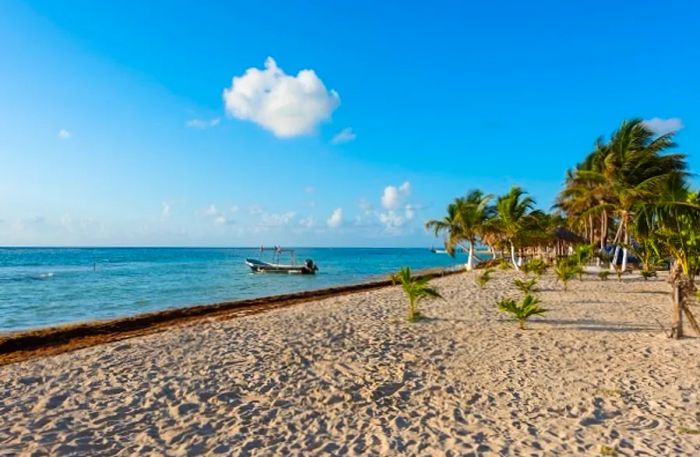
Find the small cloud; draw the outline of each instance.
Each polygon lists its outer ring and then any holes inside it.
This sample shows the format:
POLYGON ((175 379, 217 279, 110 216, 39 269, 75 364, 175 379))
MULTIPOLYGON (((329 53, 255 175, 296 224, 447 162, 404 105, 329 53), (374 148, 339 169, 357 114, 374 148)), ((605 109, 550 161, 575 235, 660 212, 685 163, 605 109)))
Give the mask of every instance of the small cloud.
POLYGON ((260 223, 262 226, 275 227, 288 225, 292 221, 296 215, 296 213, 292 211, 281 213, 269 213, 263 212, 261 215, 260 223))
POLYGON ((330 217, 326 220, 327 225, 331 228, 335 228, 339 227, 342 223, 342 221, 343 213, 342 208, 336 208, 332 213, 330 217))
POLYGON ((341 144, 345 143, 350 142, 356 139, 357 135, 352 131, 352 128, 348 127, 343 129, 332 137, 331 142, 333 144, 341 144))
POLYGON ((201 129, 205 129, 217 126, 220 122, 220 118, 216 117, 208 120, 202 119, 194 119, 188 120, 185 124, 186 128, 201 129))
POLYGON ((214 223, 218 225, 233 225, 235 222, 235 220, 222 214, 214 218, 214 223))
POLYGON ((413 219, 415 215, 416 209, 413 205, 407 204, 404 209, 405 218, 408 220, 412 220, 413 219))
POLYGON ((663 135, 669 133, 676 132, 682 129, 684 126, 680 118, 673 118, 663 119, 658 117, 654 117, 654 118, 642 121, 647 128, 648 128, 658 135, 663 135))
POLYGON ((406 181, 398 187, 391 185, 385 187, 381 200, 382 206, 387 209, 395 209, 399 207, 401 203, 410 193, 410 182, 406 181))
POLYGON ((68 140, 72 138, 72 133, 69 131, 65 129, 60 129, 58 133, 58 138, 64 140, 68 140))
POLYGON ((218 209, 216 205, 212 204, 204 210, 204 215, 209 218, 217 225, 233 225, 235 222, 231 215, 236 213, 238 211, 238 207, 234 205, 230 208, 228 212, 218 209))
POLYGON ((162 204, 161 217, 162 219, 166 219, 170 216, 171 212, 171 205, 167 202, 163 202, 162 204))
POLYGON ((340 98, 337 92, 333 90, 328 91, 323 82, 319 79, 314 70, 307 69, 299 71, 296 76, 288 75, 278 66, 273 58, 267 57, 264 69, 250 68, 242 75, 233 77, 231 87, 224 89, 223 95, 226 112, 235 118, 253 122, 272 132, 278 138, 288 138, 313 133, 321 122, 328 120, 333 112, 340 104, 340 98))
POLYGON ((306 228, 311 228, 315 226, 316 226, 316 221, 314 217, 310 216, 309 216, 299 220, 299 225, 300 225, 306 228))

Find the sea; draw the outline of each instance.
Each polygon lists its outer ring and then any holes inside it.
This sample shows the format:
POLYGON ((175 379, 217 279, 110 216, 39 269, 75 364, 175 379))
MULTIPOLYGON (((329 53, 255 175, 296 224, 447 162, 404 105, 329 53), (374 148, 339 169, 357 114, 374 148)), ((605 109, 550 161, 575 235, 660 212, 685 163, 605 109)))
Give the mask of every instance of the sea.
MULTIPOLYGON (((448 268, 464 264, 466 260, 462 253, 452 257, 423 248, 297 248, 294 252, 298 263, 310 258, 320 267, 316 275, 300 275, 252 273, 243 261, 248 257, 271 261, 273 253, 253 248, 0 248, 0 333, 82 321, 122 317, 171 308, 274 295, 363 282, 381 277, 407 266, 415 270, 437 267, 448 268)), ((284 264, 290 258, 283 254, 281 260, 284 264)))

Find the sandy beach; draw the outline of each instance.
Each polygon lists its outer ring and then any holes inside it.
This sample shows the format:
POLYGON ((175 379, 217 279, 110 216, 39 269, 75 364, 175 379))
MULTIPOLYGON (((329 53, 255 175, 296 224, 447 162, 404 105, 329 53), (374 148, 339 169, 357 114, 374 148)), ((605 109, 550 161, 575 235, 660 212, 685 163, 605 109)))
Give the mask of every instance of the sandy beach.
POLYGON ((591 275, 570 283, 566 293, 550 274, 540 280, 542 305, 551 310, 545 317, 532 319, 523 332, 494 306, 497 297, 520 295, 511 283, 516 273, 499 271, 483 290, 474 283, 475 273, 453 275, 431 281, 446 298, 424 303, 425 320, 415 323, 405 322, 405 301, 399 286, 322 299, 237 319, 203 322, 154 334, 0 367, 0 454, 7 455, 400 455, 700 455, 700 339, 691 337, 678 341, 666 339, 656 319, 668 328, 671 315, 669 288, 663 277, 647 282, 635 276, 604 282, 591 275))

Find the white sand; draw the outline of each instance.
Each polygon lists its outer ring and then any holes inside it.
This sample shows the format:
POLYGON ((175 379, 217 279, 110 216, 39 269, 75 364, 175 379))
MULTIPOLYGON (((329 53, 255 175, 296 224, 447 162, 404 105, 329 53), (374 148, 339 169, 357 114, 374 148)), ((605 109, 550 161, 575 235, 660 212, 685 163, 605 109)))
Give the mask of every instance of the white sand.
POLYGON ((423 308, 429 319, 412 325, 403 320, 405 303, 398 287, 322 300, 253 316, 221 322, 211 322, 0 368, 0 454, 193 455, 203 454, 268 455, 352 454, 357 455, 600 455, 603 445, 620 455, 700 455, 700 408, 700 339, 667 340, 654 318, 668 326, 671 314, 668 285, 661 279, 647 282, 633 278, 603 282, 594 277, 572 282, 567 293, 549 275, 541 281, 543 305, 552 310, 546 317, 534 319, 524 333, 495 309, 495 297, 517 293, 512 286, 513 273, 499 271, 483 291, 473 284, 473 275, 462 274, 432 281, 448 300, 430 302, 423 308))

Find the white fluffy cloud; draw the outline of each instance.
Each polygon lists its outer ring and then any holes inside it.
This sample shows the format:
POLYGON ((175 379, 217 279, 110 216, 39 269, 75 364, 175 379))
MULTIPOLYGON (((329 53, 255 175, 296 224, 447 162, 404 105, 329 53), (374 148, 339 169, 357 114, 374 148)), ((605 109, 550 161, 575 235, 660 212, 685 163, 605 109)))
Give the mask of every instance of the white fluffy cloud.
POLYGON ((659 135, 663 135, 668 133, 675 132, 683 128, 684 126, 680 118, 672 118, 664 119, 657 117, 651 118, 653 119, 644 120, 644 124, 651 130, 655 133, 659 135))
POLYGON ((185 124, 187 128, 200 129, 205 129, 217 126, 220 122, 220 118, 216 117, 211 119, 194 119, 188 120, 185 124))
POLYGON ((223 95, 226 111, 235 118, 254 122, 271 131, 278 137, 286 138, 313 133, 320 123, 330 118, 331 114, 340 105, 340 98, 337 92, 333 90, 328 91, 323 83, 312 69, 300 70, 296 76, 288 75, 277 65, 274 59, 267 57, 264 69, 250 68, 241 76, 233 77, 231 87, 224 89, 223 95))
POLYGON ((406 181, 398 187, 391 185, 385 187, 381 200, 381 203, 384 208, 392 210, 396 209, 400 206, 402 202, 410 193, 410 182, 406 181))
POLYGON ((340 144, 350 142, 356 139, 357 136, 350 127, 348 127, 343 129, 332 137, 331 142, 333 144, 340 144))
POLYGON ((60 129, 58 133, 58 137, 59 139, 66 140, 71 139, 72 135, 71 132, 65 129, 60 129))
POLYGON ((336 208, 332 213, 330 217, 326 220, 327 225, 331 228, 335 228, 339 227, 342 223, 343 219, 343 213, 342 208, 336 208))
POLYGON ((381 200, 382 206, 386 211, 377 214, 378 219, 388 233, 398 233, 400 228, 407 224, 410 221, 414 219, 417 208, 417 206, 406 202, 411 192, 411 183, 407 181, 397 187, 392 185, 386 186, 382 195, 381 200))

